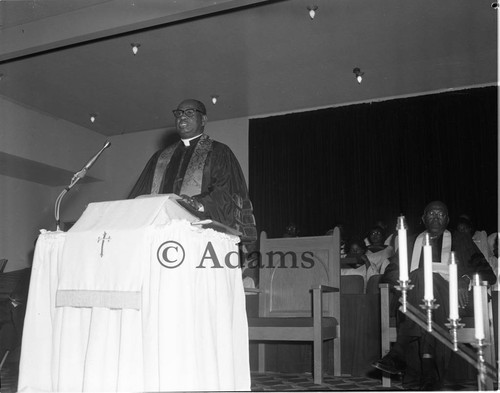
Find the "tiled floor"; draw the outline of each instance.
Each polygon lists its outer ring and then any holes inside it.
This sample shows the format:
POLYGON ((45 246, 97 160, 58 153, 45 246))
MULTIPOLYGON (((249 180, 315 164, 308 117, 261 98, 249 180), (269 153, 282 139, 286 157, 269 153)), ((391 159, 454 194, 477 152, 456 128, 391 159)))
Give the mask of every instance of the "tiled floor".
POLYGON ((252 391, 328 391, 332 390, 349 391, 387 390, 401 390, 401 383, 395 383, 392 389, 386 389, 381 386, 381 381, 362 377, 341 377, 325 376, 322 386, 314 384, 310 373, 298 374, 265 373, 267 374, 252 374, 252 391))
MULTIPOLYGON (((252 391, 359 391, 388 390, 402 390, 400 381, 394 380, 391 388, 383 388, 380 379, 373 379, 362 377, 341 377, 325 376, 323 384, 319 385, 314 384, 310 373, 298 374, 267 373, 262 374, 252 373, 252 391)), ((15 362, 6 362, 0 373, 1 379, 1 393, 13 393, 17 391, 18 369, 18 364, 15 362)), ((477 391, 477 386, 474 381, 469 381, 471 382, 452 385, 446 385, 444 390, 449 391, 477 391)))
MULTIPOLYGON (((362 377, 341 377, 325 376, 322 386, 314 384, 310 373, 300 374, 288 374, 274 373, 258 374, 252 373, 252 391, 351 391, 370 391, 383 390, 387 391, 391 390, 396 391, 403 390, 400 380, 393 380, 391 388, 384 388, 381 384, 381 380, 362 377)), ((464 383, 446 384, 443 390, 448 391, 478 391, 477 386, 475 381, 462 382, 464 383)))

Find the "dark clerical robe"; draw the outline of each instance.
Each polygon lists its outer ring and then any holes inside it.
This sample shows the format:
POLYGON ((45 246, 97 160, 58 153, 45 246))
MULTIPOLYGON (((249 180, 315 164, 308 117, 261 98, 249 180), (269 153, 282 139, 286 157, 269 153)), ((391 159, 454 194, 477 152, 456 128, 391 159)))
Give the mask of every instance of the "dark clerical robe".
POLYGON ((205 133, 198 138, 191 140, 189 146, 185 146, 181 141, 155 153, 147 164, 131 192, 128 198, 134 198, 141 195, 152 194, 164 194, 173 193, 179 195, 188 195, 203 204, 205 216, 238 230, 243 234, 243 238, 250 242, 257 239, 252 205, 249 199, 247 187, 240 165, 230 148, 224 144, 210 139, 205 133))

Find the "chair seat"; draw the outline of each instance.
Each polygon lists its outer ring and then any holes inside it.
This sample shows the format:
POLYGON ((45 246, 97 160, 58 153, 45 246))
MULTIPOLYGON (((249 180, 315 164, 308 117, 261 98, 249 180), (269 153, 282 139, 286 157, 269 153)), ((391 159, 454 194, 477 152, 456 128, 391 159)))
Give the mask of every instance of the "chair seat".
MULTIPOLYGON (((250 327, 278 327, 282 326, 303 327, 313 327, 313 317, 262 317, 260 318, 248 318, 248 323, 250 327)), ((322 327, 336 327, 338 324, 337 318, 329 317, 323 317, 322 320, 322 327)))

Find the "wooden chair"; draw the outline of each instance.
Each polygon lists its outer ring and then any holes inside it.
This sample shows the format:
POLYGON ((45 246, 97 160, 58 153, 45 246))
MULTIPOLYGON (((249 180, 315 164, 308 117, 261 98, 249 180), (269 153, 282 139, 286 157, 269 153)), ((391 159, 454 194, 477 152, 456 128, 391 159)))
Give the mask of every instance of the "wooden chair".
POLYGON ((30 275, 30 268, 23 269, 0 273, 0 300, 4 299, 8 299, 16 288, 21 278, 26 275, 30 275))
POLYGON ((8 319, 5 319, 0 327, 0 341, 6 343, 6 337, 9 337, 8 342, 9 349, 1 354, 0 369, 1 370, 7 358, 12 351, 16 350, 21 343, 22 332, 24 323, 25 307, 28 294, 30 274, 31 274, 31 268, 24 269, 0 273, 0 301, 2 305, 2 313, 8 311, 8 319), (5 307, 7 303, 17 304, 14 308, 10 306, 5 307))
POLYGON ((382 275, 383 274, 377 274, 372 276, 368 279, 368 281, 366 287, 365 293, 368 294, 379 294, 380 292, 379 286, 382 275))
POLYGON ((6 266, 8 262, 8 259, 0 259, 0 273, 3 273, 6 266))
MULTIPOLYGON (((389 284, 379 284, 381 299, 381 348, 382 356, 384 356, 389 352, 391 343, 396 341, 397 337, 396 324, 396 316, 390 317, 390 301, 389 284)), ((481 293, 482 301, 485 309, 483 313, 483 325, 485 328, 485 341, 489 344, 485 349, 484 356, 487 363, 495 366, 495 344, 492 306, 492 302, 488 301, 487 286, 483 284, 481 293)), ((460 323, 464 323, 466 326, 458 330, 458 342, 463 344, 475 342, 474 317, 465 317, 460 320, 460 323)), ((391 383, 390 374, 383 373, 382 380, 383 387, 390 387, 391 383)), ((486 379, 486 390, 493 390, 493 381, 490 379, 486 379)))
POLYGON ((360 275, 344 275, 340 277, 341 286, 340 287, 341 294, 364 294, 364 278, 360 275))
MULTIPOLYGON (((397 338, 396 323, 396 317, 390 315, 390 299, 389 284, 379 284, 381 306, 380 310, 381 314, 381 353, 383 358, 390 350, 391 342, 395 342, 397 338)), ((390 374, 384 372, 382 375, 382 383, 383 387, 391 387, 391 379, 390 374)))
POLYGON ((265 341, 308 341, 313 343, 313 371, 314 383, 321 384, 323 380, 323 341, 331 340, 333 344, 334 375, 339 376, 341 372, 340 327, 340 234, 337 227, 331 236, 269 239, 264 231, 261 235, 260 244, 260 254, 261 260, 259 294, 259 318, 249 318, 249 340, 258 342, 258 372, 265 372, 265 341))

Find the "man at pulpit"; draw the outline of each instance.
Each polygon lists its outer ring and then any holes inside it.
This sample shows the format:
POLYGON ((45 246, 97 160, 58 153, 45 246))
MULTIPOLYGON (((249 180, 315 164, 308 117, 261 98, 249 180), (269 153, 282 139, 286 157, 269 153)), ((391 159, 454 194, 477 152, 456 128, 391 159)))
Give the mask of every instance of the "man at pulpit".
MULTIPOLYGON (((494 284, 496 280, 495 274, 473 241, 469 233, 455 232, 453 235, 446 229, 449 223, 448 208, 443 202, 433 201, 426 206, 422 218, 426 230, 413 239, 408 239, 409 278, 414 286, 408 293, 408 302, 418 308, 424 296, 423 239, 428 232, 432 249, 432 262, 443 262, 443 272, 447 271, 447 266, 451 251, 455 252, 458 268, 458 297, 462 315, 471 315, 473 302, 470 287, 471 277, 478 272, 482 280, 494 284)), ((436 390, 440 389, 448 361, 451 354, 445 347, 410 319, 398 312, 397 340, 388 354, 371 365, 390 374, 405 374, 404 387, 425 390, 436 390)), ((433 277, 434 296, 439 307, 433 311, 434 321, 443 327, 446 322, 449 314, 449 287, 447 279, 439 273, 434 272, 433 277)), ((395 286, 399 277, 399 261, 397 253, 385 271, 381 281, 395 286)))
POLYGON ((247 241, 256 240, 257 236, 252 205, 248 195, 247 186, 239 163, 230 148, 226 145, 211 139, 204 131, 208 119, 205 105, 200 101, 192 99, 185 99, 172 111, 175 118, 177 132, 181 140, 155 153, 147 164, 131 192, 128 198, 134 198, 141 195, 174 193, 181 196, 183 200, 198 216, 215 220, 233 228, 241 232, 247 241))

